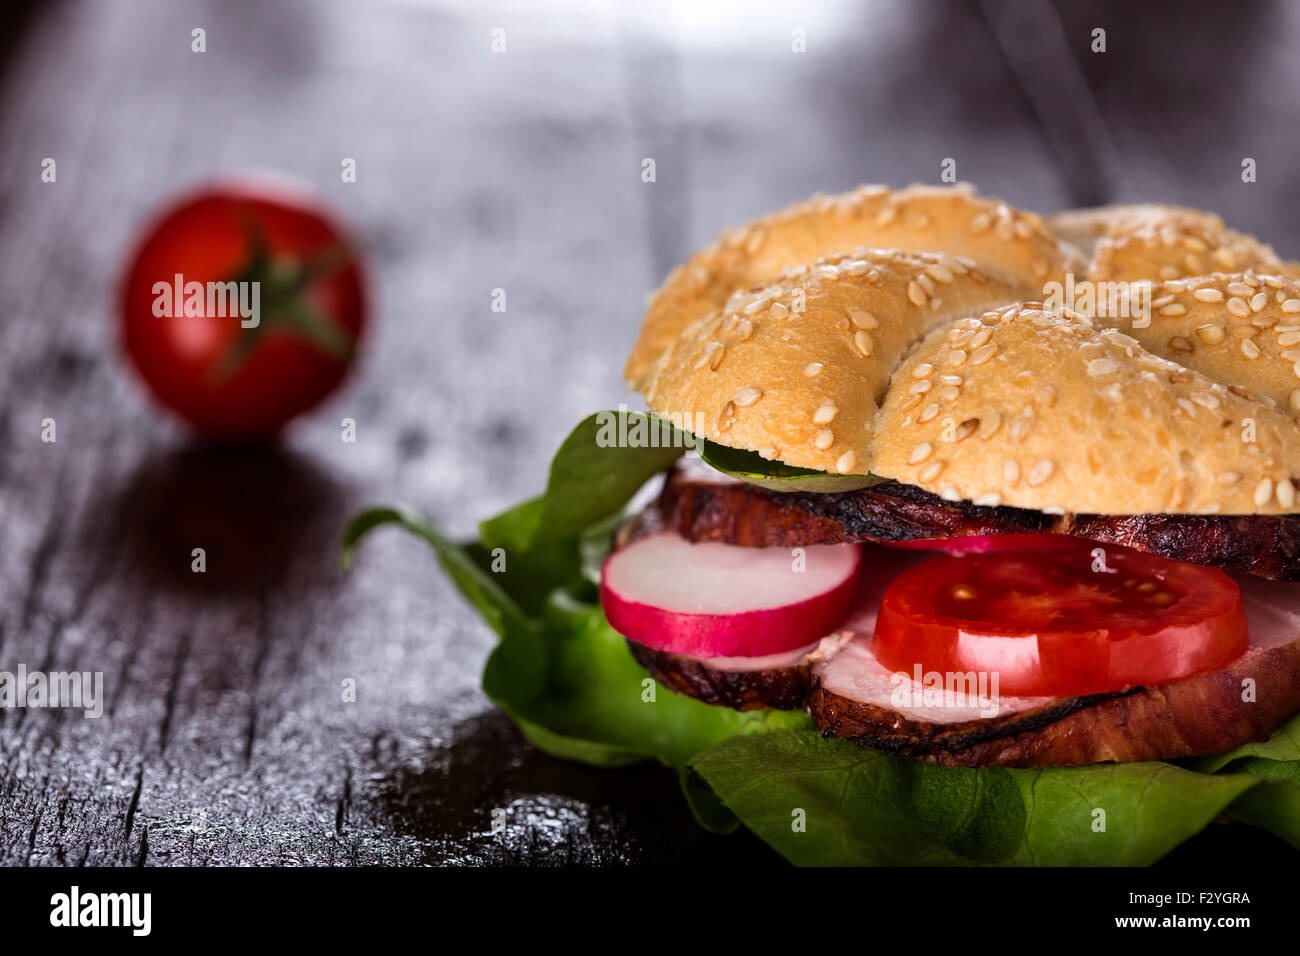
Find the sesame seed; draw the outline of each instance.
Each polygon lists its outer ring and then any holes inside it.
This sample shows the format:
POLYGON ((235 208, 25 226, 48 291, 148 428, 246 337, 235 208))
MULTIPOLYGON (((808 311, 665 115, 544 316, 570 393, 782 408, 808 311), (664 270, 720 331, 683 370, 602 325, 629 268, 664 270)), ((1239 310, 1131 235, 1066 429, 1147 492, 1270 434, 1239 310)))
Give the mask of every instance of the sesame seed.
POLYGON ((810 362, 805 367, 804 374, 809 377, 815 377, 820 374, 824 367, 822 363, 818 362, 810 362))
POLYGON ((832 265, 821 265, 814 270, 818 276, 832 281, 840 279, 840 272, 838 268, 832 265))
POLYGON ((778 319, 783 319, 789 316, 790 310, 787 306, 780 302, 775 302, 770 307, 769 312, 772 317, 778 319))
POLYGON ((864 330, 860 330, 855 333, 853 340, 855 345, 861 354, 865 357, 871 357, 874 345, 873 341, 869 333, 864 330))
POLYGON ((1176 351, 1185 352, 1189 352, 1193 351, 1193 346, 1188 338, 1181 336, 1174 336, 1169 341, 1170 348, 1176 351))
POLYGON ((919 474, 920 481, 929 482, 934 480, 940 473, 945 466, 945 462, 937 460, 926 465, 919 474))
POLYGON ((1031 469, 1028 476, 1028 481, 1031 486, 1039 485, 1047 481, 1052 475, 1055 469, 1055 463, 1050 459, 1040 459, 1031 469))
POLYGON ((1243 282, 1235 281, 1227 285, 1227 291, 1233 295, 1245 297, 1253 295, 1255 291, 1254 287, 1243 282))
POLYGON ((742 319, 737 328, 737 334, 740 341, 746 341, 751 337, 754 331, 754 324, 748 319, 742 319))
POLYGON ((997 507, 1001 501, 1000 495, 991 492, 980 496, 974 499, 973 503, 978 506, 991 507, 997 507))
POLYGON ((1090 361, 1087 366, 1087 374, 1090 376, 1099 376, 1113 373, 1118 370, 1118 363, 1111 359, 1107 358, 1098 358, 1090 361))
POLYGON ((959 395, 959 388, 954 385, 944 385, 938 392, 940 400, 947 402, 955 401, 959 395))
POLYGON ((933 446, 928 442, 922 442, 914 447, 911 452, 908 459, 908 464, 913 465, 920 463, 930 456, 933 450, 933 446))
POLYGON ((1225 335, 1223 327, 1215 324, 1210 323, 1201 326, 1197 328, 1196 333, 1206 344, 1216 345, 1223 342, 1225 335))
POLYGON ((1159 309, 1160 316, 1175 317, 1186 314, 1186 307, 1179 303, 1172 303, 1159 309))
POLYGON ((752 386, 740 389, 734 396, 732 400, 737 405, 743 407, 751 406, 759 400, 763 393, 761 389, 752 386))
POLYGON ((717 427, 720 432, 725 432, 734 424, 735 420, 736 407, 734 403, 729 401, 723 408, 719 416, 717 427))
POLYGON ((1277 484, 1276 489, 1276 497, 1279 505, 1284 508, 1289 509, 1294 505, 1295 497, 1295 489, 1290 479, 1280 479, 1277 484))
POLYGON ((932 382, 924 379, 914 382, 908 389, 909 394, 919 395, 928 392, 932 387, 932 382))
POLYGON ((1197 290, 1193 293, 1193 297, 1198 301, 1206 303, 1211 303, 1222 302, 1224 298, 1223 292, 1217 289, 1211 288, 1202 288, 1197 290))
POLYGON ((814 438, 814 444, 818 449, 825 450, 829 448, 834 442, 834 437, 833 432, 829 429, 821 429, 814 438))
POLYGON ((848 310, 848 314, 851 322, 857 329, 866 330, 873 330, 878 328, 879 323, 872 313, 863 309, 853 307, 848 310))
POLYGON ((778 452, 775 447, 769 445, 761 447, 758 451, 761 457, 767 460, 773 460, 777 458, 778 452))
POLYGON ((855 465, 856 461, 856 454, 851 450, 841 455, 836 462, 836 468, 839 473, 847 473, 851 471, 855 465))
POLYGON ((1293 412, 1300 413, 1300 388, 1295 388, 1290 391, 1288 395, 1288 404, 1293 412))
POLYGON ((992 224, 992 218, 986 213, 980 213, 971 221, 970 228, 972 233, 978 234, 988 230, 992 224))
POLYGON ((967 351, 960 349, 952 349, 946 355, 948 364, 955 367, 961 366, 967 360, 967 351))
POLYGON ((939 406, 933 402, 925 406, 919 414, 917 419, 918 423, 925 423, 933 419, 939 413, 939 406))
POLYGON ((1277 336, 1277 341, 1280 346, 1291 346, 1300 343, 1300 331, 1285 332, 1277 336))
POLYGON ((1260 351, 1257 345, 1249 339, 1243 339, 1240 345, 1241 351, 1246 357, 1251 359, 1259 357, 1260 351))
POLYGON ((926 268, 926 273, 935 280, 943 284, 948 284, 954 281, 954 275, 952 271, 942 264, 935 263, 926 268))
POLYGON ((987 439, 998 431, 1002 422, 1002 417, 1000 413, 996 411, 990 411, 981 418, 978 429, 978 436, 982 439, 987 439))
POLYGON ((922 306, 926 304, 927 298, 925 291, 922 288, 915 280, 909 280, 907 288, 907 296, 910 302, 917 306, 922 306))
POLYGON ((1207 409, 1213 410, 1219 407, 1220 403, 1219 399, 1211 393, 1196 393, 1191 396, 1192 401, 1207 409))
POLYGON ((1011 435, 1014 441, 1021 442, 1028 434, 1032 427, 1029 421, 1025 419, 1017 419, 1011 427, 1011 435))
POLYGON ((1237 297, 1233 297, 1227 300, 1226 308, 1228 312, 1240 318, 1244 318, 1250 316, 1250 309, 1247 303, 1242 299, 1237 297))
POLYGON ((940 490, 940 496, 943 500, 952 501, 957 501, 961 500, 961 495, 954 486, 949 485, 940 490))
POLYGON ((959 386, 963 384, 963 380, 962 376, 954 374, 943 374, 945 375, 940 375, 938 381, 942 384, 959 386))
POLYGON ((934 366, 929 363, 920 363, 913 367, 910 373, 913 379, 921 379, 928 378, 934 371, 934 366))
POLYGON ((1300 378, 1300 361, 1298 361, 1294 364, 1292 369, 1297 378, 1300 378))
POLYGON ((1234 471, 1226 471, 1219 474, 1217 479, 1220 484, 1231 486, 1241 480, 1242 475, 1238 472, 1234 471))
POLYGON ((1282 350, 1279 354, 1282 359, 1292 362, 1300 361, 1300 349, 1293 348, 1282 350))
POLYGON ((1254 492, 1254 502, 1257 507, 1262 507, 1269 501, 1273 493, 1273 484, 1271 479, 1264 477, 1258 484, 1254 492))
POLYGON ((891 205, 882 210, 877 216, 875 220, 875 225, 879 227, 886 227, 893 223, 897 216, 897 208, 891 205))
POLYGON ((936 283, 927 275, 923 273, 917 276, 917 282, 928 296, 933 297, 937 289, 936 283))
POLYGON ((979 329, 969 340, 967 344, 971 349, 977 349, 985 345, 989 340, 993 333, 993 329, 986 326, 979 329))
POLYGON ((813 422, 817 424, 827 424, 832 422, 838 411, 837 407, 832 401, 827 401, 820 406, 813 417, 813 422))
POLYGON ((1280 307, 1282 312, 1287 313, 1300 313, 1300 299, 1294 298, 1289 298, 1282 302, 1280 307))
POLYGON ((993 343, 987 343, 976 349, 971 353, 970 362, 971 366, 978 366, 982 365, 991 359, 998 352, 998 346, 993 343))
POLYGON ((1003 469, 1004 480, 1009 484, 1013 485, 1018 482, 1020 474, 1020 468, 1018 462, 1012 459, 1008 459, 1004 462, 1003 469))
POLYGON ((1267 293, 1259 292, 1251 298, 1249 304, 1252 312, 1258 313, 1264 308, 1267 303, 1267 293))

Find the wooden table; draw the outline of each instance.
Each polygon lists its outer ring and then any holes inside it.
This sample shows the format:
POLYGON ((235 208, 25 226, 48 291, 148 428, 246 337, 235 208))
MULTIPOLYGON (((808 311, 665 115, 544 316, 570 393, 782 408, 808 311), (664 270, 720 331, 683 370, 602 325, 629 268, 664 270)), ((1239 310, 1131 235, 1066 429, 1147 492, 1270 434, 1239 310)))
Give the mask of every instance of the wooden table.
POLYGON ((426 547, 397 533, 370 540, 351 574, 338 569, 339 533, 362 504, 407 501, 459 535, 479 518, 539 489, 553 447, 583 413, 629 400, 617 375, 648 289, 718 228, 811 193, 866 182, 937 181, 944 157, 985 191, 1043 212, 1085 201, 1132 197, 1199 203, 1300 256, 1300 222, 1291 213, 1300 143, 1293 135, 1297 17, 1286 4, 1240 4, 1200 25, 1116 5, 1072 4, 1062 22, 1043 4, 825 3, 808 8, 630 4, 198 3, 59 3, 28 8, 6 40, 0 126, 0 668, 103 671, 107 713, 96 721, 68 711, 0 711, 0 864, 778 862, 756 839, 710 837, 694 826, 669 773, 652 766, 611 773, 557 762, 532 749, 477 689, 490 635, 442 580, 426 547), (271 451, 199 447, 148 402, 117 354, 114 300, 124 255, 151 209, 212 174, 261 166, 308 180, 367 239, 374 321, 357 377, 271 451), (1088 52, 1093 27, 1108 29, 1108 53, 1088 52), (1240 182, 1241 157, 1257 159, 1259 183, 1240 182), (507 832, 488 835, 493 808, 507 808, 507 832), (358 182, 340 182, 342 158, 356 158, 358 182), (192 548, 206 548, 208 572, 190 572, 192 548), (357 443, 340 441, 342 418, 357 420, 357 443), (42 158, 56 158, 57 182, 40 181, 42 158), (492 289, 507 289, 508 312, 491 311, 492 289), (191 52, 193 28, 206 29, 207 53, 191 52), (642 158, 656 159, 656 182, 641 182, 642 158), (57 421, 57 442, 40 441, 44 418, 57 421), (506 53, 490 52, 495 27, 505 29, 506 53), (357 680, 358 701, 342 702, 344 679, 357 680), (807 52, 792 52, 792 30, 805 30, 807 52))

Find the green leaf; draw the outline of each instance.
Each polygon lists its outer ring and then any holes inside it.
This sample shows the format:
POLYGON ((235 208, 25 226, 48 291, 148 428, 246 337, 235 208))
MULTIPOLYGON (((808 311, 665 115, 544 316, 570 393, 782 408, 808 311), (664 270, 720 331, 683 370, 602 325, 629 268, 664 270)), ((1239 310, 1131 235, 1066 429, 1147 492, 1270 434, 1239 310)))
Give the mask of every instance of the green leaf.
POLYGON ((647 414, 620 410, 599 412, 586 418, 571 432, 553 458, 545 494, 485 523, 483 530, 485 539, 495 539, 507 549, 529 550, 541 540, 562 540, 576 538, 589 528, 620 513, 629 500, 651 478, 671 466, 689 447, 690 437, 663 420, 647 414))
POLYGON ((359 541, 376 528, 388 524, 395 524, 423 539, 433 546, 440 564, 452 581, 498 635, 505 636, 508 632, 523 633, 533 629, 534 624, 490 572, 472 557, 470 548, 450 541, 420 515, 404 508, 378 507, 364 510, 355 517, 345 532, 341 560, 344 567, 350 567, 359 541))
POLYGON ((1217 772, 1242 758, 1255 757, 1278 761, 1300 761, 1300 714, 1276 730, 1266 741, 1248 743, 1225 753, 1183 761, 1183 766, 1205 773, 1217 772))
POLYGON ((1300 761, 1280 761, 1251 757, 1233 763, 1232 772, 1254 775, 1265 779, 1233 802, 1227 811, 1233 817, 1271 832, 1300 850, 1300 761))
POLYGON ((722 445, 708 440, 700 440, 700 456, 704 462, 719 471, 763 488, 780 492, 815 492, 824 493, 849 491, 872 486, 887 480, 871 474, 833 475, 825 472, 791 466, 779 461, 765 459, 756 452, 722 445))
POLYGON ((946 768, 859 747, 804 731, 733 737, 696 757, 691 764, 741 821, 790 860, 803 865, 1141 865, 1151 863, 1197 831, 1259 781, 1244 775, 1203 775, 1162 763, 1103 764, 1085 767, 1022 770, 946 768), (795 826, 799 809, 806 815, 804 832, 795 826))

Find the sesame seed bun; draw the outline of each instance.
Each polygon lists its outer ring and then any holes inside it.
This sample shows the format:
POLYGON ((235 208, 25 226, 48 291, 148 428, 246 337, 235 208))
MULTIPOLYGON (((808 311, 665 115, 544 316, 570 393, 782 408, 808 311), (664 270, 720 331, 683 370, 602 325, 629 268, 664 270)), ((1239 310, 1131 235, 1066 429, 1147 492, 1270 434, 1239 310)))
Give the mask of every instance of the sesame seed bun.
POLYGON ((1300 276, 1300 264, 1282 261, 1271 247, 1246 234, 1227 228, 1219 216, 1190 208, 1155 204, 1124 204, 1063 212, 1047 219, 1047 228, 1059 238, 1079 248, 1089 261, 1083 276, 1092 281, 1129 281, 1145 279, 1172 279, 1215 272, 1231 273, 1250 270, 1271 274, 1300 276))
POLYGON ((1063 243, 1045 228, 1042 217, 975 194, 968 184, 952 187, 914 186, 895 191, 883 186, 865 186, 837 196, 820 195, 726 232, 673 271, 651 297, 639 340, 628 358, 623 375, 633 389, 644 390, 664 349, 677 340, 690 324, 722 308, 733 294, 768 284, 787 268, 862 247, 915 251, 939 251, 970 258, 1032 290, 1082 264, 1077 251, 1063 243))
POLYGON ((1288 514, 1295 510, 1300 450, 1300 267, 1279 260, 1271 249, 1205 213, 1165 206, 1125 206, 1065 213, 1049 221, 1056 237, 1035 217, 961 190, 914 187, 896 193, 869 187, 839 198, 821 197, 732 232, 674 272, 654 298, 626 373, 652 409, 705 438, 801 467, 835 473, 876 473, 952 499, 1080 514, 1288 514), (1096 281, 1150 281, 1149 315, 1089 319, 1064 306, 1045 307, 1045 287, 1075 269, 1096 281), (1162 280, 1160 274, 1230 262, 1243 271, 1162 280), (884 244, 888 230, 901 249, 834 247, 836 243, 884 244))

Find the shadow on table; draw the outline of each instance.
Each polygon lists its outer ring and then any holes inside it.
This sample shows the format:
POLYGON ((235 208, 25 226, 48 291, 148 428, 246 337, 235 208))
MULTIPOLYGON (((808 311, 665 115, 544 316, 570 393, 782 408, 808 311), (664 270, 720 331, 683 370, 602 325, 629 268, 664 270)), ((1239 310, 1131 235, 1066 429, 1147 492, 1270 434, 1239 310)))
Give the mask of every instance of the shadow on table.
POLYGON ((396 832, 421 839, 428 848, 425 862, 444 865, 671 864, 725 860, 750 866, 783 865, 777 854, 743 829, 729 836, 712 835, 698 826, 686 804, 674 774, 661 765, 649 763, 621 769, 604 769, 555 759, 532 746, 504 713, 490 710, 455 726, 452 742, 418 771, 399 766, 379 782, 376 802, 396 832), (505 828, 492 834, 494 810, 505 828))
POLYGON ((338 573, 339 523, 349 504, 345 487, 306 456, 277 445, 240 446, 195 444, 144 458, 124 486, 109 493, 101 510, 101 535, 150 586, 207 594, 253 594, 286 582, 330 581, 338 573), (197 549, 202 549, 203 575, 196 573, 197 549))

